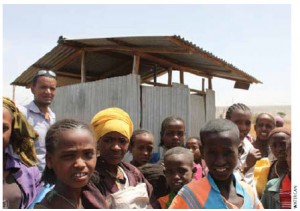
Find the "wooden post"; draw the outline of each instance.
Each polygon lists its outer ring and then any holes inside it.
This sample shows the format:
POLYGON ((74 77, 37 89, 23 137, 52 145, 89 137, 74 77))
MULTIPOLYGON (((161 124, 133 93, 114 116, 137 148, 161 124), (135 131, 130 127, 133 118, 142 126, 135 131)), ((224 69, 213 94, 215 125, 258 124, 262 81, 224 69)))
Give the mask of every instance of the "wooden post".
POLYGON ((180 84, 184 84, 184 72, 182 71, 180 71, 180 84))
POLYGON ((154 85, 155 84, 157 83, 157 64, 155 64, 153 68, 154 74, 154 79, 153 77, 154 81, 154 85))
POLYGON ((205 80, 206 79, 202 78, 202 91, 205 91, 205 80))
POLYGON ((85 58, 86 54, 85 56, 85 51, 82 51, 81 60, 81 83, 84 83, 86 81, 86 77, 85 62, 85 58))
POLYGON ((212 91, 212 78, 209 78, 209 79, 208 83, 209 81, 208 85, 208 89, 211 89, 212 91))
POLYGON ((135 74, 139 74, 139 70, 140 60, 140 56, 138 55, 134 55, 133 62, 133 66, 132 73, 135 74))
POLYGON ((169 67, 168 70, 168 85, 170 85, 171 87, 172 83, 172 67, 169 67))

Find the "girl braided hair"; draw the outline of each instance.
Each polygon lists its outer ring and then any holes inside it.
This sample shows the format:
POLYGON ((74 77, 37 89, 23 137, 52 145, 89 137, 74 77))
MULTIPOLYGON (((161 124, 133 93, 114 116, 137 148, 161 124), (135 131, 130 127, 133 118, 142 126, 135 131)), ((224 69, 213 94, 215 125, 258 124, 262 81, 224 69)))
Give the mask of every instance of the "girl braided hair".
POLYGON ((226 117, 225 118, 229 120, 231 120, 231 116, 233 111, 237 110, 248 111, 251 113, 251 111, 249 107, 244 104, 240 103, 236 103, 238 104, 234 104, 229 107, 226 113, 226 117))
POLYGON ((20 158, 23 163, 28 166, 35 166, 37 161, 37 159, 34 142, 38 136, 34 129, 29 123, 26 118, 19 110, 16 106, 14 102, 8 98, 4 97, 3 98, 3 107, 5 108, 11 113, 12 117, 12 130, 10 140, 10 145, 12 146, 13 152, 17 154, 20 158))
MULTIPOLYGON (((75 120, 71 119, 64 119, 57 122, 51 126, 47 132, 45 139, 46 147, 46 154, 50 154, 54 153, 59 142, 62 138, 62 132, 70 130, 80 129, 84 129, 88 131, 92 134, 93 137, 95 137, 94 133, 90 126, 87 124, 80 121, 75 120)), ((41 180, 41 181, 45 182, 45 184, 49 183, 50 184, 55 184, 56 182, 56 177, 55 173, 53 169, 49 169, 46 164, 41 180)))

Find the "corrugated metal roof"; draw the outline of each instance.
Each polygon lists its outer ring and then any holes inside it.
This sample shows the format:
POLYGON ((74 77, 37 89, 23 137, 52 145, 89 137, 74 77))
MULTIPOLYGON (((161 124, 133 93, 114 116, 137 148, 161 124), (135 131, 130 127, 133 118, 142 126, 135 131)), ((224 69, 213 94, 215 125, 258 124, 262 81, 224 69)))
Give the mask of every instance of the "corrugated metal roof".
POLYGON ((50 69, 56 72, 58 76, 58 87, 80 82, 81 74, 81 64, 82 52, 85 52, 85 65, 87 81, 91 81, 118 76, 126 75, 132 73, 133 59, 133 55, 140 55, 140 61, 139 72, 142 80, 152 80, 154 68, 156 68, 158 74, 164 73, 171 67, 175 70, 179 70, 192 73, 201 76, 209 78, 218 77, 245 83, 249 84, 261 82, 252 76, 201 48, 179 36, 144 36, 140 37, 127 37, 105 38, 81 39, 70 39, 59 37, 58 45, 28 68, 17 78, 12 83, 13 85, 28 86, 37 70, 44 69, 50 69))

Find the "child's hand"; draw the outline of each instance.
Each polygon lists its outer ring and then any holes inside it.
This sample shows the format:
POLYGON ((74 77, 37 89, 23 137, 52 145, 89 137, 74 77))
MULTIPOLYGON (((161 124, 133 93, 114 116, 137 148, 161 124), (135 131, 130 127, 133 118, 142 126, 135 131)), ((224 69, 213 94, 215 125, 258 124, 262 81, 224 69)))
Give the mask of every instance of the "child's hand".
POLYGON ((250 168, 254 166, 257 160, 261 159, 262 156, 260 150, 259 150, 255 148, 253 148, 249 153, 247 156, 245 163, 242 169, 242 173, 244 173, 245 174, 250 168))
POLYGON ((255 165, 256 161, 262 158, 262 157, 261 153, 259 149, 253 148, 249 153, 247 156, 246 161, 247 165, 249 169, 253 166, 255 165))

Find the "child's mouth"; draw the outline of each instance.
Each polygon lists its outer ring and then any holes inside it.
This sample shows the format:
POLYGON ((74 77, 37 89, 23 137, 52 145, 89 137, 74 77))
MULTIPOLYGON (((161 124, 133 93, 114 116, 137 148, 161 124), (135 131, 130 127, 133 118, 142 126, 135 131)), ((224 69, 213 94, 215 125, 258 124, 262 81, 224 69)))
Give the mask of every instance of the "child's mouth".
POLYGON ((222 173, 226 171, 226 168, 216 168, 215 170, 220 173, 222 173))
POLYGON ((87 173, 79 172, 80 173, 76 173, 72 176, 76 179, 81 179, 87 176, 88 174, 87 173))

